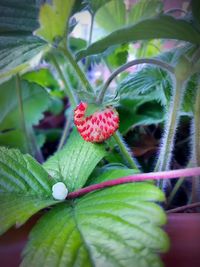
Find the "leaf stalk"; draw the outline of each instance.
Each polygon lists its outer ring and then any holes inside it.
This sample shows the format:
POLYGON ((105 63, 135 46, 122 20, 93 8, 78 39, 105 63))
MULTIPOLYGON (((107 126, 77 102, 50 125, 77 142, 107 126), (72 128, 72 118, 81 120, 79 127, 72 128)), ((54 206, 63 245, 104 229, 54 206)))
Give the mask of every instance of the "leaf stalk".
POLYGON ((120 133, 119 132, 118 130, 117 132, 113 134, 113 136, 117 144, 118 145, 123 156, 130 166, 132 168, 138 170, 138 167, 129 151, 129 150, 122 138, 120 133))
POLYGON ((86 90, 86 91, 91 92, 93 92, 94 91, 87 78, 86 77, 86 76, 83 71, 79 65, 76 61, 75 59, 68 48, 66 47, 60 47, 60 49, 69 61, 74 70, 82 84, 86 90))
POLYGON ((195 168, 182 169, 169 171, 160 172, 142 173, 115 179, 85 187, 73 192, 69 193, 67 197, 67 199, 72 199, 83 196, 84 195, 92 192, 98 190, 122 184, 135 182, 153 180, 166 179, 164 180, 171 179, 172 179, 180 177, 185 177, 196 176, 200 175, 200 166, 195 168))

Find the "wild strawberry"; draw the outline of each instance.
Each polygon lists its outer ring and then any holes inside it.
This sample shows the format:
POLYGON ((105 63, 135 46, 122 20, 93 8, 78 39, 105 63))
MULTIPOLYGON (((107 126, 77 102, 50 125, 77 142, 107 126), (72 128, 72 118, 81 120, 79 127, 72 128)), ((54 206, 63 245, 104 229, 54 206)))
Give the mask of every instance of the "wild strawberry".
POLYGON ((92 142, 102 142, 107 139, 118 129, 119 125, 119 117, 117 112, 114 108, 110 107, 107 107, 106 109, 99 111, 95 112, 91 115, 87 117, 85 115, 88 105, 87 103, 81 102, 76 108, 74 112, 74 122, 80 134, 83 138, 85 141, 92 142))

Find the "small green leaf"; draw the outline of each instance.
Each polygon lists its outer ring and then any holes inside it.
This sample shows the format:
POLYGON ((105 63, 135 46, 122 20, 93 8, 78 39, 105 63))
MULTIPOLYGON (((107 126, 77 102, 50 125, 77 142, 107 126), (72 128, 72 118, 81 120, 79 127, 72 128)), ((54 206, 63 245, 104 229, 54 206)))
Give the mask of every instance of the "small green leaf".
POLYGON ((32 83, 36 83, 43 87, 54 89, 58 89, 59 88, 59 84, 51 72, 48 68, 42 68, 40 69, 28 72, 22 76, 22 79, 26 80, 32 83))
POLYGON ((156 124, 162 122, 164 119, 164 109, 158 102, 154 100, 148 101, 148 96, 147 98, 143 97, 142 103, 140 104, 141 100, 139 98, 137 104, 137 99, 131 101, 130 99, 129 104, 132 103, 132 108, 128 107, 125 106, 127 105, 121 105, 118 109, 120 120, 120 132, 124 134, 132 127, 134 127, 140 125, 145 125, 156 124), (129 117, 129 120, 127 120, 127 117, 129 117))
POLYGON ((90 174, 98 163, 106 154, 106 152, 103 145, 90 143, 83 140, 79 133, 75 129, 66 144, 64 148, 46 161, 43 166, 50 174, 52 176, 58 181, 62 181, 66 184, 69 191, 73 191, 84 186, 90 174))
POLYGON ((39 36, 49 42, 52 43, 58 40, 61 40, 67 32, 67 26, 68 22, 74 2, 74 0, 69 0, 65 1, 61 0, 53 0, 53 4, 51 6, 47 3, 41 6, 40 12, 39 16, 40 28, 35 31, 35 34, 39 36))
POLYGON ((171 87, 170 81, 170 77, 168 76, 167 72, 153 66, 146 66, 135 72, 128 75, 118 86, 118 93, 122 101, 125 99, 130 99, 134 101, 136 99, 140 100, 144 100, 143 103, 147 100, 147 101, 156 100, 162 104, 160 105, 166 106, 169 99, 171 87), (155 95, 152 97, 152 93, 155 95))
POLYGON ((129 52, 128 54, 129 46, 130 45, 124 44, 120 46, 114 49, 115 50, 111 49, 111 54, 110 52, 107 58, 106 58, 109 65, 110 66, 114 68, 116 68, 126 63, 128 58, 129 52))
POLYGON ((133 183, 121 185, 91 193, 81 198, 65 204, 60 204, 42 218, 32 231, 29 240, 28 244, 24 252, 24 258, 21 267, 31 266, 34 267, 56 267, 65 266, 69 267, 76 266, 97 266, 124 267, 128 266, 147 267, 153 266, 158 267, 163 265, 157 253, 166 251, 168 248, 168 239, 165 233, 160 228, 166 221, 166 217, 162 209, 151 201, 163 201, 164 197, 163 193, 153 185, 144 183, 133 183))
POLYGON ((21 154, 18 150, 10 149, 10 150, 0 146, 0 208, 1 212, 0 223, 0 235, 4 232, 9 228, 14 225, 18 225, 22 224, 27 220, 35 213, 41 209, 58 202, 54 201, 51 195, 51 187, 54 181, 50 179, 48 173, 43 169, 41 165, 34 160, 31 156, 21 154))
POLYGON ((127 26, 113 32, 104 38, 92 44, 88 48, 77 53, 77 59, 79 60, 84 57, 95 54, 102 53, 106 49, 111 46, 129 42, 132 42, 140 40, 161 39, 172 39, 181 40, 196 44, 200 44, 200 33, 193 27, 191 23, 185 20, 181 19, 176 19, 170 16, 165 15, 161 15, 156 17, 143 20, 133 25, 127 26))
POLYGON ((81 38, 70 37, 69 40, 69 44, 72 51, 76 51, 76 52, 85 48, 86 48, 87 44, 86 40, 85 40, 81 38))

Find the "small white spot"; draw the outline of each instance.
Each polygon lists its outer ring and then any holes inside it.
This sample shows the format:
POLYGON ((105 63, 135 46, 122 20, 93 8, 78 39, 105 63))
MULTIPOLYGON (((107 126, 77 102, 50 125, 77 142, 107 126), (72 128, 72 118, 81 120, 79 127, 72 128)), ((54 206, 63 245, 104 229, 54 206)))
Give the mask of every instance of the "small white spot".
POLYGON ((67 197, 68 193, 68 190, 66 186, 63 182, 59 182, 55 184, 52 187, 52 195, 54 199, 59 200, 63 200, 67 197))

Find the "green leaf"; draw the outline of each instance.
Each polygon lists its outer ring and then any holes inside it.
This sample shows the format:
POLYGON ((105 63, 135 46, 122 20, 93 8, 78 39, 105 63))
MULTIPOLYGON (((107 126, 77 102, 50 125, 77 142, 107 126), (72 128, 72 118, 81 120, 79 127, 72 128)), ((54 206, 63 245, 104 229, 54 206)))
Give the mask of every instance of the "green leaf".
POLYGON ((40 57, 37 57, 38 54, 42 55, 42 54, 47 48, 46 43, 34 36, 32 36, 32 32, 38 27, 38 22, 37 20, 39 8, 36 3, 38 1, 32 0, 19 0, 21 1, 13 0, 8 1, 6 0, 2 0, 0 4, 0 82, 4 81, 14 74, 23 71, 32 65, 37 63, 40 57))
MULTIPOLYGON (((22 96, 24 109, 25 119, 27 127, 37 124, 43 117, 42 113, 47 109, 50 101, 48 94, 43 88, 38 85, 34 83, 30 83, 22 80, 21 82, 22 96)), ((19 114, 18 101, 17 94, 15 88, 16 86, 15 79, 12 79, 5 83, 0 86, 0 106, 2 111, 0 114, 0 130, 5 130, 14 128, 18 128, 21 126, 20 123, 19 114)))
POLYGON ((38 22, 37 20, 39 9, 39 5, 37 0, 19 0, 21 1, 13 0, 1 0, 0 5, 0 23, 1 27, 0 30, 0 34, 5 33, 11 32, 11 33, 19 31, 30 33, 35 30, 38 26, 38 22))
MULTIPOLYGON (((16 89, 16 81, 14 78, 0 85, 0 105, 1 109, 0 118, 0 145, 11 147, 18 148, 23 152, 27 152, 27 148, 24 133, 22 128, 21 119, 19 108, 18 98, 16 89)), ((48 109, 50 102, 50 98, 47 92, 41 87, 35 83, 31 83, 22 80, 21 85, 23 104, 25 119, 25 121, 27 132, 31 129, 33 125, 37 125, 39 121, 43 118, 43 112, 48 109)))
POLYGON ((0 83, 5 81, 15 74, 19 72, 23 71, 27 69, 32 65, 37 64, 42 55, 46 51, 47 47, 46 44, 42 41, 35 37, 30 37, 25 35, 15 36, 11 36, 0 36, 0 83))
POLYGON ((130 26, 124 27, 110 34, 104 38, 92 44, 88 48, 77 53, 77 58, 78 60, 84 57, 95 54, 101 53, 110 46, 119 44, 141 40, 160 39, 174 39, 181 40, 192 43, 196 44, 200 44, 200 33, 193 27, 191 23, 186 21, 182 19, 176 19, 170 16, 164 15, 159 15, 161 16, 140 21, 136 24, 130 26))
POLYGON ((165 115, 163 107, 156 101, 153 100, 149 101, 143 97, 142 103, 143 102, 142 104, 140 99, 137 104, 137 98, 134 102, 134 100, 130 100, 129 103, 130 105, 132 102, 132 107, 127 107, 125 104, 120 106, 118 109, 119 114, 121 123, 120 124, 120 131, 124 134, 132 127, 134 127, 140 125, 145 125, 156 124, 162 122, 164 119, 164 115, 165 115), (128 116, 129 120, 126 120, 128 116))
POLYGON ((126 11, 124 1, 118 0, 112 0, 99 9, 95 16, 95 20, 100 27, 104 29, 108 32, 112 32, 112 31, 122 27, 126 22, 126 11))
POLYGON ((146 19, 161 13, 162 8, 163 4, 160 0, 151 0, 151 2, 145 0, 141 0, 136 3, 133 4, 130 10, 127 11, 126 8, 124 1, 118 0, 112 0, 106 4, 98 10, 95 16, 95 20, 99 26, 105 30, 105 32, 110 33, 114 31, 127 25, 134 24, 144 19, 146 19), (115 16, 112 15, 115 14, 115 16))
POLYGON ((66 184, 69 191, 73 191, 84 186, 90 174, 98 163, 106 154, 105 150, 103 145, 90 143, 83 140, 79 133, 75 129, 66 144, 64 148, 46 161, 43 166, 50 174, 52 176, 58 181, 62 181, 66 184))
POLYGON ((24 258, 21 267, 31 266, 34 267, 40 267, 44 266, 53 267, 68 266, 66 267, 79 266, 95 266, 124 267, 128 266, 147 267, 154 266, 156 267, 163 266, 157 253, 166 251, 168 248, 168 239, 164 231, 159 228, 166 222, 166 217, 162 209, 151 201, 162 201, 164 198, 163 193, 153 185, 142 183, 133 183, 121 185, 91 193, 70 203, 60 204, 42 218, 34 228, 30 235, 28 244, 25 249, 24 254, 24 258))
POLYGON ((163 2, 160 0, 154 0, 148 1, 144 0, 140 0, 132 6, 128 14, 127 19, 127 24, 135 24, 135 23, 148 18, 152 17, 161 13, 163 6, 163 2))
POLYGON ((111 54, 110 52, 107 58, 108 65, 114 68, 116 68, 126 63, 128 58, 129 52, 128 54, 129 46, 130 45, 124 44, 114 49, 109 49, 111 50, 111 54))
POLYGON ((4 132, 0 132, 0 145, 3 146, 13 148, 19 148, 21 152, 25 153, 26 152, 27 152, 26 140, 23 131, 20 129, 16 129, 18 130, 9 130, 4 132))
POLYGON ((0 223, 0 235, 4 232, 9 228, 14 225, 18 225, 22 224, 27 220, 35 213, 41 209, 58 202, 52 199, 51 192, 51 188, 53 181, 49 179, 48 173, 43 169, 41 165, 34 160, 31 156, 21 154, 18 150, 10 149, 10 150, 0 146, 0 208, 1 212, 0 223))
POLYGON ((166 106, 169 99, 171 87, 170 81, 171 81, 169 76, 168 76, 167 72, 159 68, 157 68, 153 66, 146 66, 141 69, 132 73, 125 78, 118 86, 118 93, 120 96, 121 100, 126 99, 133 99, 131 100, 139 99, 137 100, 142 99, 142 100, 146 98, 147 101, 154 99, 161 103, 164 106, 166 106), (154 97, 151 96, 152 92, 154 95, 154 97))
POLYGON ((40 12, 39 16, 40 28, 35 31, 35 34, 40 37, 51 43, 61 40, 67 32, 67 26, 68 22, 74 2, 74 0, 62 1, 64 0, 53 0, 53 4, 51 6, 47 3, 41 6, 40 12))
POLYGON ((86 3, 88 8, 89 8, 89 11, 94 14, 103 6, 109 2, 111 0, 85 0, 84 3, 86 3))
POLYGON ((84 49, 87 45, 87 44, 86 40, 85 40, 81 38, 70 37, 69 40, 69 44, 72 51, 78 51, 84 49))
POLYGON ((42 68, 40 69, 28 72, 22 76, 22 78, 32 83, 36 83, 43 87, 54 89, 58 89, 59 88, 59 84, 52 74, 50 70, 47 68, 42 68))

